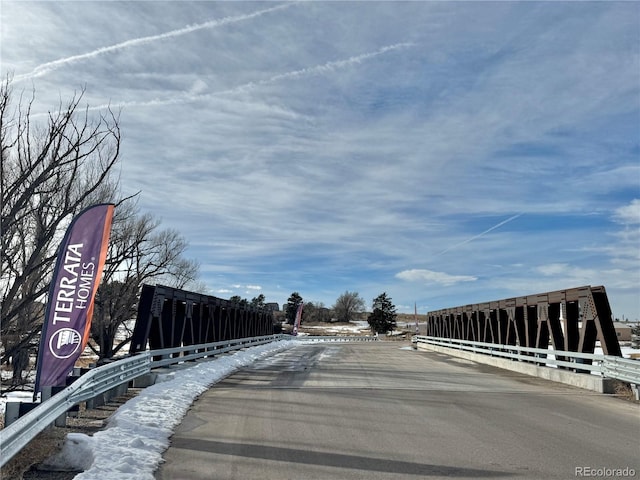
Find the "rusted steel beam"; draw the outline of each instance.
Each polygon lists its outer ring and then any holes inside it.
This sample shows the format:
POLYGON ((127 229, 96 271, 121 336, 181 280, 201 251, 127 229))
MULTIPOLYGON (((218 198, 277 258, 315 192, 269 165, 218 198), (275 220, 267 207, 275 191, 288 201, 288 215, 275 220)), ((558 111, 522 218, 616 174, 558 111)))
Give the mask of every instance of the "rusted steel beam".
POLYGON ((434 336, 508 345, 518 345, 546 349, 551 344, 557 350, 585 353, 592 353, 598 340, 606 355, 622 356, 614 327, 612 315, 606 291, 604 286, 583 286, 573 288, 449 308, 428 312, 427 317, 427 333, 434 336))

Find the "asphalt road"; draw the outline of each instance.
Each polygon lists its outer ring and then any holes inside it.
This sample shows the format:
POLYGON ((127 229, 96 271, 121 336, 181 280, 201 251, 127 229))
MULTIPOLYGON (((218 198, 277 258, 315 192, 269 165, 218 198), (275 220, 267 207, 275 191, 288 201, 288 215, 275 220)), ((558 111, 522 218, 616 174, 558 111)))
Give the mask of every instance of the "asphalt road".
POLYGON ((328 344, 302 345, 246 368, 211 388, 197 400, 173 436, 156 480, 259 479, 263 480, 469 478, 560 479, 580 478, 578 468, 592 476, 599 469, 635 469, 635 478, 640 478, 640 406, 614 398, 431 352, 414 351, 394 341, 362 344, 328 344))

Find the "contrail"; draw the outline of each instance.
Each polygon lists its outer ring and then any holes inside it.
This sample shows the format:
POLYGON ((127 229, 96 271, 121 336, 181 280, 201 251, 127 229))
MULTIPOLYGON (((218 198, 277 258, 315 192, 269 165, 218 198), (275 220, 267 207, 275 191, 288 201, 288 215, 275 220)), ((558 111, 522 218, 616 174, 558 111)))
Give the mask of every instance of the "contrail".
POLYGON ((437 255, 441 255, 453 249, 468 243, 479 238, 492 231, 514 220, 523 215, 523 213, 519 213, 495 225, 481 233, 464 241, 454 245, 448 248, 437 254, 437 255))
POLYGON ((274 76, 267 80, 258 83, 260 85, 277 81, 282 79, 295 78, 301 76, 318 73, 322 73, 332 71, 338 68, 360 63, 365 60, 397 49, 413 46, 415 44, 407 42, 408 43, 400 43, 383 47, 376 51, 351 57, 345 60, 341 60, 325 63, 325 64, 286 73, 274 76))
POLYGON ((113 45, 100 48, 86 53, 63 58, 42 64, 34 68, 30 73, 19 75, 14 77, 14 81, 19 81, 39 77, 67 64, 95 57, 110 52, 144 44, 164 39, 183 35, 200 30, 209 28, 213 28, 250 19, 272 12, 282 9, 287 8, 297 2, 293 2, 257 11, 248 14, 226 17, 219 20, 212 20, 204 23, 193 25, 156 35, 147 36, 129 40, 113 45))
POLYGON ((107 108, 114 108, 168 105, 200 100, 213 97, 234 94, 250 90, 254 88, 274 83, 283 80, 292 79, 317 74, 321 74, 334 71, 338 69, 361 63, 366 60, 391 51, 415 45, 412 43, 400 43, 383 47, 375 51, 362 54, 345 59, 327 62, 323 64, 275 75, 267 79, 254 82, 249 82, 229 89, 211 93, 198 95, 186 94, 180 97, 165 99, 159 99, 141 102, 132 101, 115 104, 108 104, 91 107, 87 110, 101 110, 107 108))

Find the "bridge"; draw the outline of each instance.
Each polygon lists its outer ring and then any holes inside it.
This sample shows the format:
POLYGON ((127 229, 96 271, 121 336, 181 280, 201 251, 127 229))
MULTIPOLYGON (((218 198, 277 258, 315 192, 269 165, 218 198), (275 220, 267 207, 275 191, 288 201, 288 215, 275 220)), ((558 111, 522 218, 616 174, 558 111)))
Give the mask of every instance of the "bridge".
POLYGON ((3 464, 41 430, 80 402, 94 403, 134 382, 153 381, 154 371, 219 357, 233 351, 286 338, 297 343, 293 348, 240 370, 205 392, 195 403, 173 435, 156 479, 265 478, 354 478, 572 478, 599 473, 640 472, 640 412, 638 404, 593 391, 535 378, 528 369, 540 369, 582 379, 618 378, 633 385, 640 383, 638 362, 593 353, 596 339, 612 352, 620 348, 608 332, 606 297, 592 298, 604 289, 587 287, 431 313, 426 331, 446 336, 415 336, 416 344, 380 341, 373 337, 332 337, 303 341, 280 335, 262 335, 270 330, 271 316, 214 298, 165 288, 147 289, 139 310, 134 349, 141 351, 131 357, 96 368, 0 432, 3 464), (544 335, 556 346, 569 346, 574 349, 549 353, 544 335), (519 367, 510 370, 495 367, 502 360, 519 367))

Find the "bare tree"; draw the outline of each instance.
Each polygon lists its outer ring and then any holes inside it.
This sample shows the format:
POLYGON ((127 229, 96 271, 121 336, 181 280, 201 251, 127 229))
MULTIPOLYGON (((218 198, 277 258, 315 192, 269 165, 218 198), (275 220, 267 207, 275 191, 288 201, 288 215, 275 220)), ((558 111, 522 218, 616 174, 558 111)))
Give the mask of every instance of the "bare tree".
POLYGON ((56 250, 65 228, 74 216, 98 197, 112 201, 116 193, 109 178, 118 160, 121 137, 118 116, 108 109, 94 117, 89 115, 89 110, 81 108, 84 89, 77 93, 66 103, 60 102, 57 111, 49 112, 43 122, 35 121, 32 109, 35 98, 34 92, 27 98, 22 94, 15 100, 11 86, 11 81, 8 77, 0 85, 0 146, 1 156, 0 179, 0 250, 1 254, 0 291, 2 321, 0 332, 4 349, 1 360, 25 357, 17 353, 28 348, 40 331, 42 323, 42 303, 48 289, 55 262, 56 250))
POLYGON ((95 343, 92 347, 100 358, 111 358, 130 342, 132 331, 132 320, 135 319, 139 294, 144 283, 160 283, 178 288, 182 288, 197 280, 199 265, 196 261, 185 259, 184 253, 188 245, 186 241, 177 231, 169 229, 159 230, 160 222, 149 214, 139 215, 135 204, 129 202, 116 209, 111 235, 109 252, 106 260, 102 283, 97 291, 91 335, 95 343), (118 331, 122 333, 121 337, 117 338, 118 331))
POLYGON ((330 322, 331 318, 331 313, 329 309, 325 307, 324 302, 307 302, 304 304, 303 315, 303 320, 305 323, 326 322, 330 322))
POLYGON ((338 321, 343 322, 349 322, 356 319, 356 316, 365 310, 365 304, 364 299, 361 298, 357 292, 352 292, 346 291, 341 295, 339 296, 333 308, 334 313, 338 321))

